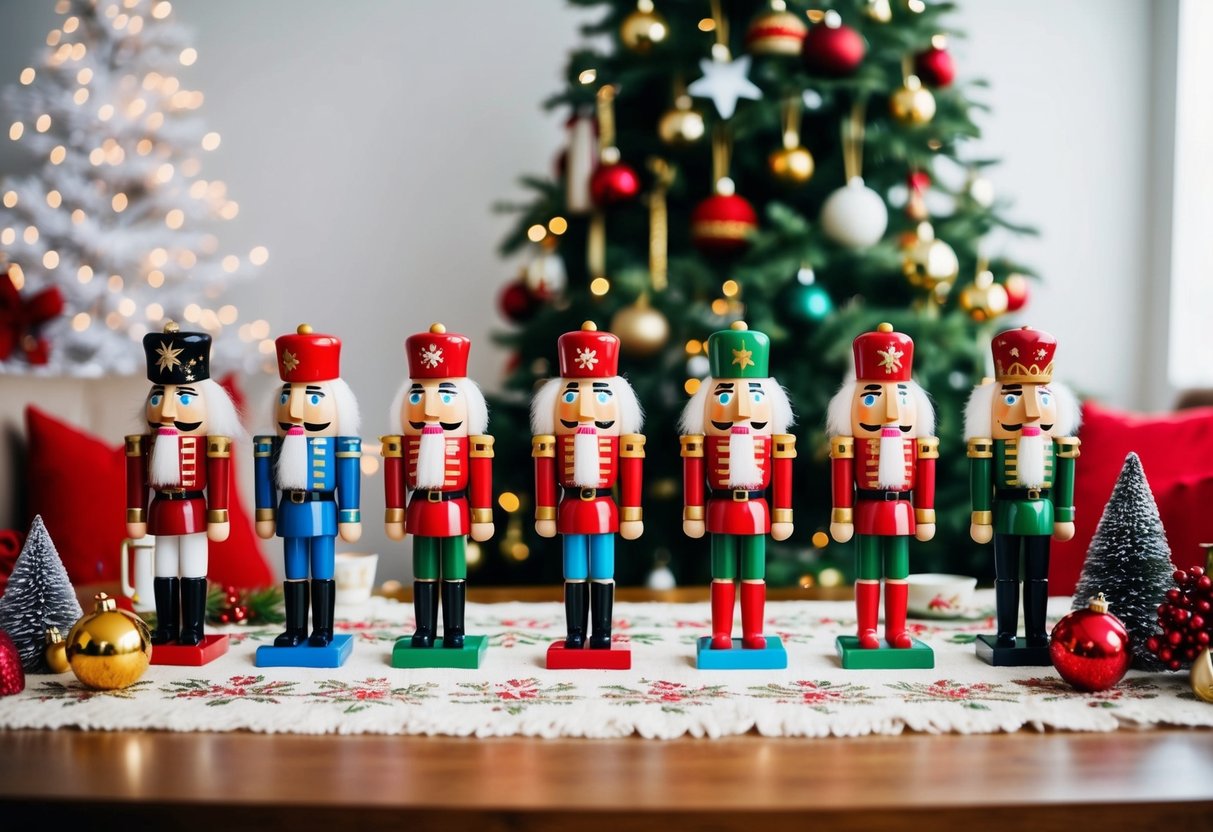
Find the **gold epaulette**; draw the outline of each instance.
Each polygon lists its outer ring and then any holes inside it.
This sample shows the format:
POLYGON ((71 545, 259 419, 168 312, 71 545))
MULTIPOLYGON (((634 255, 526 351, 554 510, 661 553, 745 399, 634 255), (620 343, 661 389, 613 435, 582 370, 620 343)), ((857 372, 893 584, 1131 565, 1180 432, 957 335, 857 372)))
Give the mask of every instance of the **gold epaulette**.
POLYGON ((704 436, 701 434, 693 434, 680 436, 680 442, 681 448, 680 455, 684 458, 695 458, 704 456, 704 436))
POLYGON ((381 455, 385 458, 398 458, 402 456, 403 437, 400 435, 386 435, 380 437, 381 445, 381 455))
POLYGON ((968 440, 967 447, 967 457, 971 459, 993 458, 993 440, 990 438, 974 438, 968 440))
POLYGON ((494 458, 494 437, 486 435, 469 436, 469 455, 473 458, 494 458))
POLYGON ((230 457, 232 441, 230 437, 220 436, 208 436, 207 449, 207 456, 213 458, 225 458, 230 457))
POLYGON ((839 436, 831 438, 830 453, 830 458, 835 459, 849 459, 854 457, 854 438, 849 436, 839 436))
POLYGON ((790 434, 776 434, 772 436, 773 445, 772 458, 795 458, 797 454, 795 446, 795 436, 790 434))
POLYGON ((532 437, 532 458, 555 457, 555 437, 552 435, 537 435, 532 437))
POLYGON ((1076 437, 1062 437, 1054 440, 1057 450, 1056 455, 1060 458, 1076 458, 1080 456, 1080 439, 1076 437))
POLYGON ((939 439, 936 437, 921 437, 917 439, 917 451, 919 459, 939 459, 939 439))
POLYGON ((254 457, 272 457, 273 437, 268 435, 259 435, 254 437, 254 457))
POLYGON ((127 435, 125 438, 125 453, 127 457, 137 457, 143 455, 143 447, 144 435, 127 435))
POLYGON ((645 455, 644 447, 646 439, 642 434, 627 434, 620 437, 620 447, 619 456, 625 458, 643 458, 645 455))

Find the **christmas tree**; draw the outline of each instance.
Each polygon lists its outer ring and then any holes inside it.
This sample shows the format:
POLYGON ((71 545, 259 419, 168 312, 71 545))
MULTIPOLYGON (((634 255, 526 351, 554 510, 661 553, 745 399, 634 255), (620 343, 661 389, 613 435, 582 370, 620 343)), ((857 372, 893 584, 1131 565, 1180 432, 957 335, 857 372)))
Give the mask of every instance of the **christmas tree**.
POLYGON ((1102 592, 1109 603, 1111 612, 1123 621, 1131 639, 1134 668, 1145 670, 1162 670, 1164 664, 1146 647, 1149 638, 1159 632, 1157 624, 1158 611, 1173 583, 1174 566, 1158 510, 1139 458, 1135 453, 1129 453, 1087 551, 1080 579, 1075 591, 1074 609, 1086 608, 1089 600, 1102 592))
MULTIPOLYGON (((210 225, 236 216, 239 208, 221 181, 203 179, 201 155, 220 146, 220 134, 207 131, 198 114, 204 93, 184 88, 179 74, 198 59, 186 30, 174 23, 171 4, 165 0, 59 0, 55 9, 63 18, 49 34, 41 66, 24 68, 16 85, 5 92, 4 105, 11 118, 7 135, 33 154, 37 172, 7 179, 0 188, 0 248, 10 262, 0 290, 9 296, 24 293, 23 305, 36 308, 57 294, 63 309, 33 316, 31 330, 12 333, 14 340, 31 348, 0 353, 0 372, 20 372, 41 364, 46 372, 80 375, 136 372, 142 365, 141 337, 167 319, 185 321, 216 336, 239 317, 235 307, 218 301, 224 283, 267 260, 266 249, 257 246, 245 257, 222 253, 210 225)), ((236 339, 216 339, 216 349, 230 365, 258 358, 236 339)), ((239 333, 246 342, 266 334, 248 324, 239 333)))
POLYGON ((49 672, 44 655, 47 629, 57 627, 61 633, 67 633, 83 614, 65 569, 40 516, 36 516, 22 551, 15 565, 4 594, 0 599, 0 630, 7 632, 17 647, 23 668, 28 672, 39 673, 49 672))
MULTIPOLYGON (((526 402, 537 382, 552 373, 556 337, 590 318, 622 337, 623 368, 646 409, 645 535, 635 543, 620 543, 617 577, 636 584, 657 564, 668 561, 681 583, 705 582, 709 572, 705 548, 682 537, 678 412, 706 374, 705 338, 739 318, 770 336, 772 373, 786 386, 797 414, 798 457, 795 468, 795 533, 789 542, 768 546, 767 579, 776 585, 832 579, 852 570, 852 546, 830 544, 825 422, 826 404, 848 370, 852 338, 886 320, 916 339, 916 377, 935 399, 941 437, 936 541, 913 549, 914 570, 990 574, 989 558, 968 540, 968 482, 961 424, 965 397, 983 375, 992 319, 1026 302, 1024 266, 986 251, 982 242, 995 227, 1011 228, 982 171, 991 162, 975 158, 972 85, 954 84, 945 17, 953 5, 915 0, 731 1, 572 0, 603 12, 584 32, 609 46, 577 50, 568 62, 567 86, 547 103, 570 114, 569 143, 554 177, 524 178, 534 197, 516 209, 520 221, 502 247, 508 253, 532 246, 531 262, 501 296, 502 312, 521 327, 500 337, 514 353, 505 393, 494 403, 494 432, 501 437, 526 435, 526 402), (937 167, 960 175, 938 178, 937 167)), ((498 556, 481 567, 494 580, 548 581, 559 575, 558 557, 535 557, 528 501, 530 463, 525 442, 502 443, 498 485, 508 516, 498 556)))

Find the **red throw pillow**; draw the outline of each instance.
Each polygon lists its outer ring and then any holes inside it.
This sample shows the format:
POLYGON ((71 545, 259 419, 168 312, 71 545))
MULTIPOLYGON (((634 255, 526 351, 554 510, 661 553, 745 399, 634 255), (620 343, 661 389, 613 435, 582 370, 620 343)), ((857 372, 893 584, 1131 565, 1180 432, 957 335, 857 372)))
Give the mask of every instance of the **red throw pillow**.
MULTIPOLYGON (((28 448, 28 508, 30 515, 41 514, 70 577, 75 585, 119 581, 119 553, 125 534, 125 455, 123 447, 113 448, 96 438, 31 406, 26 409, 28 448)), ((274 578, 259 546, 233 476, 231 485, 229 512, 231 531, 225 543, 210 543, 208 575, 212 582, 246 589, 271 585, 274 578)))
POLYGON ((1076 508, 1076 534, 1070 542, 1053 544, 1050 568, 1050 594, 1059 595, 1073 593, 1090 541, 1129 451, 1138 453, 1158 507, 1176 566, 1204 565, 1204 554, 1198 543, 1213 541, 1213 447, 1213 408, 1193 409, 1172 414, 1146 415, 1119 412, 1088 401, 1083 407, 1083 423, 1079 434, 1082 444, 1076 468, 1075 504, 1076 508))

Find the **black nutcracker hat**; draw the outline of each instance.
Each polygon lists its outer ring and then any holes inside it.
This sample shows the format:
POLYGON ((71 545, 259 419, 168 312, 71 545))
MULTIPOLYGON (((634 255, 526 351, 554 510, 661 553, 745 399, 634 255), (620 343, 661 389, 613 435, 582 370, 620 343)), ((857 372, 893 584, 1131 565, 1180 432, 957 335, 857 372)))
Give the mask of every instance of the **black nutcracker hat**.
POLYGON ((176 323, 167 322, 162 333, 148 333, 143 339, 148 379, 155 384, 176 385, 194 383, 210 378, 209 361, 212 340, 210 334, 180 331, 176 323))

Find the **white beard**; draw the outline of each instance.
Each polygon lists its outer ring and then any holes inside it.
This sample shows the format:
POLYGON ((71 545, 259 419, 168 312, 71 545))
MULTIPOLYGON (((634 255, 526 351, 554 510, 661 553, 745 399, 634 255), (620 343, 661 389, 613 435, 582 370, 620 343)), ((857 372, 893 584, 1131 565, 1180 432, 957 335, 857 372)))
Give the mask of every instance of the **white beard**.
POLYGON ((150 478, 153 486, 176 487, 181 485, 180 456, 180 435, 176 429, 161 427, 152 445, 150 464, 150 478))
POLYGON ((878 484, 883 489, 895 490, 903 488, 906 484, 905 457, 903 439, 900 429, 895 428, 890 429, 882 429, 880 444, 878 468, 878 484))
POLYGON ((734 427, 730 435, 729 450, 729 474, 728 485, 733 488, 757 489, 761 487, 763 476, 762 471, 755 458, 755 438, 748 428, 740 428, 734 427))
POLYGON ((579 427, 574 435, 573 458, 573 484, 579 487, 597 487, 600 481, 600 463, 599 440, 595 428, 579 427))
POLYGON ((1039 432, 1034 435, 1029 435, 1024 432, 1020 437, 1017 444, 1016 469, 1016 477, 1021 488, 1039 488, 1043 486, 1045 479, 1045 436, 1039 432))
POLYGON ((276 470, 278 487, 282 489, 304 490, 308 489, 308 454, 307 439, 302 428, 292 427, 283 438, 276 470))
POLYGON ((445 456, 446 448, 445 437, 440 427, 434 426, 433 431, 428 425, 420 435, 416 471, 416 487, 424 489, 442 488, 445 481, 445 456))

